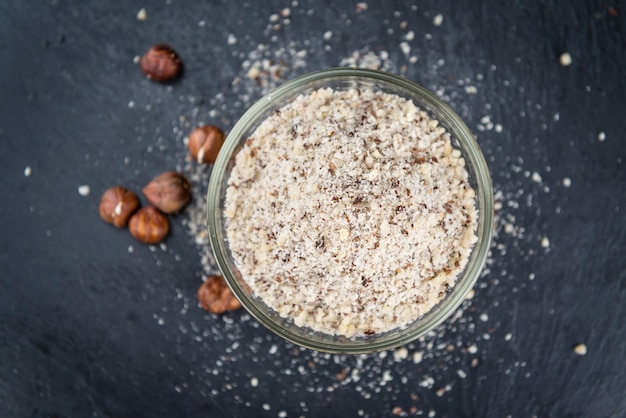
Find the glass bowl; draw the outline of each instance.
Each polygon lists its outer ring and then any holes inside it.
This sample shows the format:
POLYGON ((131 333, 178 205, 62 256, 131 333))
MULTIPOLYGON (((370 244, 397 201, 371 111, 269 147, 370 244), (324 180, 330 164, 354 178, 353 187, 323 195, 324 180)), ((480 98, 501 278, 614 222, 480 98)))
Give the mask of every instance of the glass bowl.
POLYGON ((438 326, 457 309, 475 283, 482 269, 490 246, 493 224, 493 193, 489 171, 483 155, 470 130, 453 110, 430 91, 404 78, 378 71, 348 68, 335 68, 310 73, 287 82, 262 98, 243 115, 228 135, 213 167, 208 189, 208 227, 211 244, 217 264, 230 288, 246 310, 263 325, 279 336, 302 347, 325 352, 356 354, 385 350, 407 344, 438 326), (299 327, 290 318, 283 318, 252 293, 235 264, 229 246, 223 212, 230 173, 235 163, 235 157, 247 139, 268 116, 300 95, 309 93, 321 87, 328 87, 338 90, 357 87, 365 87, 388 93, 392 93, 413 101, 415 105, 441 124, 449 133, 453 146, 459 150, 465 160, 469 182, 476 193, 475 202, 478 211, 476 235, 478 239, 471 251, 466 267, 459 275, 455 284, 435 307, 407 326, 368 336, 350 338, 314 331, 306 327, 299 327))

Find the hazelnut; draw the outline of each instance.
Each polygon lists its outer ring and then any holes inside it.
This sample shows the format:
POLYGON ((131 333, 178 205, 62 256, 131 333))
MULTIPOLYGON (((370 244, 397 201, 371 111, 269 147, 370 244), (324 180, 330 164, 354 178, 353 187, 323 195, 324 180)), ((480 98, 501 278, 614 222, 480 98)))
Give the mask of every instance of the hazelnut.
POLYGON ((130 217, 138 208, 140 204, 137 195, 131 191, 119 186, 115 186, 106 190, 102 196, 99 208, 99 213, 101 217, 105 222, 110 223, 119 228, 122 228, 126 226, 130 217))
POLYGON ((143 207, 130 218, 129 225, 129 231, 134 238, 142 242, 149 244, 157 244, 164 240, 169 231, 169 221, 166 216, 154 207, 143 207))
POLYGON ((241 308, 241 304, 234 295, 226 283, 223 277, 216 275, 214 275, 207 278, 205 282, 201 286, 198 291, 198 299, 201 307, 211 313, 220 314, 229 311, 234 311, 241 308))
POLYGON ((184 207, 191 200, 191 192, 190 194, 191 185, 189 181, 183 174, 176 172, 165 172, 152 180, 149 184, 144 187, 142 191, 149 202, 163 212, 169 214, 175 213, 184 207))
POLYGON ((199 163, 214 163, 216 159, 220 149, 224 142, 224 132, 219 128, 213 125, 209 125, 194 129, 189 136, 188 147, 191 158, 199 163))
POLYGON ((146 74, 147 78, 159 82, 166 82, 175 79, 180 74, 182 67, 182 61, 174 49, 167 45, 159 44, 151 47, 143 56, 140 63, 142 71, 146 74))

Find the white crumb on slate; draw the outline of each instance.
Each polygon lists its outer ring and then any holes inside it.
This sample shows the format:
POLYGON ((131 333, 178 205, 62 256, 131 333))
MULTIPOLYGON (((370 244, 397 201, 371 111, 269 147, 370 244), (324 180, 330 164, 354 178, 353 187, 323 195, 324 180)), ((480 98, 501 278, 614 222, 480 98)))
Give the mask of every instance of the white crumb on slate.
POLYGON ((587 348, 585 344, 581 343, 579 343, 573 347, 573 352, 578 355, 581 356, 583 356, 587 354, 587 348))
POLYGON ((229 45, 233 45, 237 43, 237 39, 233 34, 229 34, 227 38, 227 44, 229 45))
POLYGON ((30 177, 32 173, 32 170, 30 166, 26 166, 24 169, 23 173, 25 177, 30 177))
POLYGON ((466 85, 464 89, 467 94, 476 94, 478 91, 476 87, 477 86, 469 85, 467 87, 466 85))
POLYGON ((561 66, 568 66, 572 64, 572 59, 571 55, 567 52, 565 52, 560 55, 559 60, 561 66))
POLYGON ((549 248, 550 246, 550 242, 548 238, 547 237, 543 237, 541 240, 541 247, 544 248, 549 248))
POLYGON ((82 185, 78 187, 78 193, 82 196, 88 196, 90 193, 90 186, 88 185, 82 185))
POLYGON ((325 31, 323 35, 323 39, 327 41, 331 39, 333 35, 333 32, 331 31, 325 31))
POLYGON ((356 12, 358 13, 362 13, 368 10, 368 4, 365 2, 360 2, 356 4, 356 12))
POLYGON ((437 14, 433 19, 433 25, 438 27, 442 25, 444 19, 442 15, 441 14, 437 14))
POLYGON ((541 183, 542 182, 542 178, 540 174, 537 172, 533 172, 531 178, 532 181, 537 183, 541 183))
POLYGON ((136 16, 137 20, 144 21, 147 19, 147 12, 145 8, 141 8, 138 12, 136 16))
POLYGON ((606 137, 606 136, 605 132, 600 132, 597 136, 598 141, 602 142, 605 141, 606 137))
POLYGON ((411 50, 411 48, 408 42, 402 42, 399 44, 401 51, 402 51, 404 55, 409 55, 411 50))
POLYGON ((562 184, 563 186, 569 188, 571 185, 571 179, 569 177, 565 177, 564 179, 563 177, 562 184))

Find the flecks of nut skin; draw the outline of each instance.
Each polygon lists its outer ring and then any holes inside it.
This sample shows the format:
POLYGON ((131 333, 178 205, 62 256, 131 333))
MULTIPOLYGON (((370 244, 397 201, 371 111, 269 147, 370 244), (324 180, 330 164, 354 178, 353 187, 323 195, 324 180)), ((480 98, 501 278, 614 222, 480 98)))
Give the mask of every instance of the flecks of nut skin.
POLYGON ((174 79, 179 76, 182 69, 182 62, 179 56, 174 49, 167 45, 159 44, 161 45, 155 45, 148 50, 143 56, 140 63, 142 71, 145 73, 148 79, 159 82, 166 82, 174 79))
POLYGON ((131 217, 129 223, 129 230, 132 236, 139 241, 149 244, 158 244, 166 238, 169 232, 169 221, 167 217, 157 209, 151 206, 142 208, 131 217))
POLYGON ((191 200, 191 185, 188 179, 181 173, 171 171, 163 173, 152 180, 149 184, 144 187, 142 191, 148 201, 154 206, 166 214, 171 214, 179 211, 191 200))
POLYGON ((206 163, 204 164, 214 163, 224 142, 224 132, 218 127, 213 125, 209 125, 194 129, 189 136, 188 147, 191 158, 199 163, 206 163))
POLYGON ((139 208, 140 204, 139 200, 136 194, 131 191, 119 186, 115 186, 106 190, 102 196, 99 208, 99 213, 101 217, 105 222, 110 223, 119 228, 122 228, 126 226, 131 215, 139 208))
POLYGON ((233 311, 239 309, 241 305, 226 283, 223 277, 215 275, 207 278, 207 279, 201 286, 198 291, 198 299, 201 307, 211 313, 220 314, 229 311, 233 311))

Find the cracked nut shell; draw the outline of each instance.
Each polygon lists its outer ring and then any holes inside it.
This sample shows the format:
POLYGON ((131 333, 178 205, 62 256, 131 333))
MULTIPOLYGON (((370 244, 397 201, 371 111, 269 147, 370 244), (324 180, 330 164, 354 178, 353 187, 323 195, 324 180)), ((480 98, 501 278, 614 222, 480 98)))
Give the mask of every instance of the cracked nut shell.
POLYGON ((201 286, 198 291, 198 299, 201 307, 211 313, 220 314, 229 311, 234 311, 242 307, 241 305, 228 286, 222 276, 214 275, 207 278, 205 282, 201 286))
POLYGON ((165 172, 153 179, 149 184, 144 187, 142 191, 148 201, 154 206, 166 214, 171 214, 177 212, 185 206, 191 200, 191 185, 188 179, 181 173, 171 171, 165 172))
POLYGON ((145 73, 148 79, 158 82, 166 82, 175 79, 180 75, 182 68, 182 62, 179 56, 174 49, 167 45, 159 44, 151 47, 143 56, 140 63, 142 71, 145 73))
POLYGON ((139 208, 140 204, 139 200, 136 194, 129 190, 119 186, 115 186, 108 189, 103 193, 99 207, 99 213, 101 217, 105 222, 110 223, 119 228, 122 228, 126 226, 131 215, 139 208))
POLYGON ((214 163, 224 142, 224 133, 219 127, 212 125, 200 127, 195 129, 189 134, 188 147, 191 158, 199 163, 206 163, 204 164, 214 163))
POLYGON ((167 217, 157 209, 153 207, 143 207, 130 218, 129 225, 129 230, 132 236, 139 241, 149 244, 155 244, 159 243, 165 239, 169 232, 169 221, 167 217))

